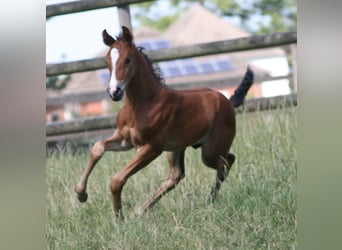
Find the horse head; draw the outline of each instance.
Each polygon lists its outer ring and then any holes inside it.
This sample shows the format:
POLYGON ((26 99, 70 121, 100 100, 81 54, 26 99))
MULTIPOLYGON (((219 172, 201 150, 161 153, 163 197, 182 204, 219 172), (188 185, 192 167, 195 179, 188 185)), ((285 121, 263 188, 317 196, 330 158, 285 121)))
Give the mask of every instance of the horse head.
POLYGON ((135 60, 134 51, 133 36, 130 30, 126 27, 122 26, 122 33, 115 39, 105 31, 104 29, 102 33, 103 41, 109 48, 105 58, 107 66, 108 66, 110 73, 109 87, 107 88, 107 92, 113 101, 120 101, 122 98, 129 83, 132 79, 135 73, 136 64, 135 60))

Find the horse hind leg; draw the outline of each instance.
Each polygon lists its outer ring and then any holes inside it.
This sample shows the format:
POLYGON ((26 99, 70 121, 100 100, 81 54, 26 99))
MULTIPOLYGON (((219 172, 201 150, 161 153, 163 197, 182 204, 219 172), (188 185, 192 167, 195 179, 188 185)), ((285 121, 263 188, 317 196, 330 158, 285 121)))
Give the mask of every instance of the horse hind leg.
POLYGON ((210 201, 214 201, 216 197, 218 192, 220 189, 221 185, 223 182, 228 176, 230 170, 235 160, 235 155, 231 153, 228 153, 226 158, 225 158, 222 156, 220 156, 221 163, 218 165, 216 177, 214 186, 212 188, 210 194, 210 201))
POLYGON ((185 177, 184 162, 184 157, 185 149, 177 152, 169 152, 167 153, 167 157, 169 165, 169 171, 167 180, 164 181, 159 188, 147 201, 142 207, 138 208, 135 212, 138 216, 141 215, 154 205, 156 202, 160 200, 160 198, 168 192, 172 190, 179 182, 179 181, 185 177))
POLYGON ((214 201, 220 189, 222 183, 228 176, 230 170, 235 160, 235 155, 231 153, 216 153, 218 152, 211 150, 214 148, 210 147, 203 147, 202 152, 202 160, 205 165, 211 168, 216 169, 216 173, 215 182, 211 190, 209 200, 210 202, 214 201))

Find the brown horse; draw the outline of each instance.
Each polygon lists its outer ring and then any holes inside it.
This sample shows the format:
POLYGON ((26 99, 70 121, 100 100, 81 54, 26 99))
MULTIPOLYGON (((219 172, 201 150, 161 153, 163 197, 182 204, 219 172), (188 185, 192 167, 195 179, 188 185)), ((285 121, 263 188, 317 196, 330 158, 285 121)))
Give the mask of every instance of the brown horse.
POLYGON ((248 90, 253 82, 253 72, 248 68, 244 79, 230 100, 218 92, 210 89, 204 88, 196 90, 178 91, 168 88, 163 84, 160 76, 142 50, 136 47, 133 41, 133 36, 128 28, 122 26, 122 33, 115 39, 104 30, 102 34, 104 43, 109 47, 106 60, 110 73, 110 80, 107 92, 113 101, 120 101, 126 92, 125 102, 117 117, 116 123, 117 127, 111 137, 105 140, 96 142, 91 150, 87 166, 75 189, 80 202, 85 202, 88 196, 86 189, 88 178, 95 165, 106 151, 123 151, 135 148, 137 153, 126 166, 112 177, 110 188, 113 198, 113 208, 116 216, 122 217, 121 192, 128 178, 144 168, 164 151, 167 151, 167 158, 169 165, 169 171, 168 178, 136 213, 141 214, 154 205, 162 196, 175 187, 180 180, 185 177, 184 170, 184 154, 187 146, 202 147, 202 160, 205 165, 216 170, 215 183, 211 192, 211 199, 214 199, 222 183, 227 176, 235 158, 229 151, 235 136, 236 126, 234 107, 241 105, 248 90))

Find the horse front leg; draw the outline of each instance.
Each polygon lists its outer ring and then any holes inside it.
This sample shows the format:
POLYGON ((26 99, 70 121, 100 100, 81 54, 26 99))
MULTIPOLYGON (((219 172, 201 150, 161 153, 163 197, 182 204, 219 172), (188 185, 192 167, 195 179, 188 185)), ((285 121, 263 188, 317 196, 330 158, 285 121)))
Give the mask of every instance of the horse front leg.
POLYGON ((156 151, 152 149, 149 145, 145 145, 138 148, 137 153, 131 161, 121 170, 113 176, 110 185, 110 189, 112 193, 113 201, 113 207, 114 213, 117 218, 123 218, 122 208, 121 195, 122 190, 128 178, 146 166, 157 157, 161 154, 161 151, 156 151))
POLYGON ((76 191, 78 199, 80 202, 84 202, 87 200, 88 196, 86 189, 89 176, 94 168, 97 162, 99 161, 106 151, 123 151, 128 150, 132 148, 131 144, 125 141, 121 135, 118 130, 115 130, 112 136, 105 140, 101 141, 97 141, 93 146, 90 152, 88 162, 86 167, 82 175, 75 188, 75 193, 76 191))

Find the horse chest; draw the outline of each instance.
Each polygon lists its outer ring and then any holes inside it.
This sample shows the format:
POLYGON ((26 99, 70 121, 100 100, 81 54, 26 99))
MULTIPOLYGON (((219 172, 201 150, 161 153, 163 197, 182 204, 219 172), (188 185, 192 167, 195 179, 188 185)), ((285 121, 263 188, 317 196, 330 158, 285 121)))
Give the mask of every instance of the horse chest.
POLYGON ((142 141, 141 135, 137 129, 135 128, 130 128, 129 131, 129 135, 128 135, 131 141, 133 146, 136 147, 141 146, 143 143, 143 139, 142 141))
POLYGON ((138 147, 148 143, 148 139, 145 135, 144 137, 144 133, 137 128, 133 126, 131 127, 126 126, 119 128, 120 132, 123 136, 125 140, 131 143, 134 147, 138 147))

